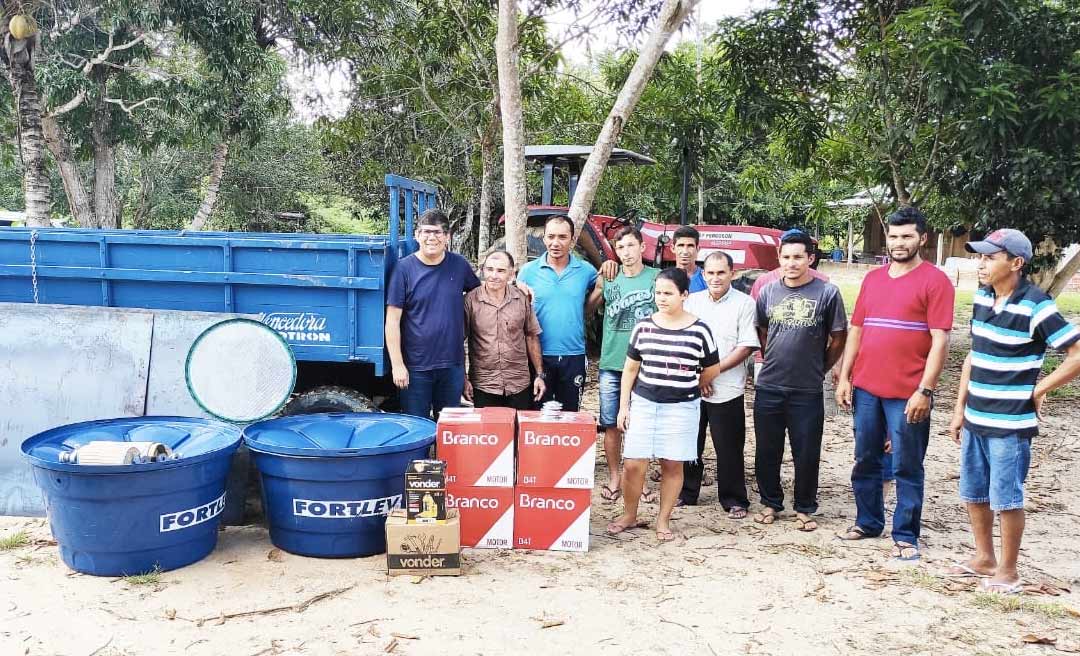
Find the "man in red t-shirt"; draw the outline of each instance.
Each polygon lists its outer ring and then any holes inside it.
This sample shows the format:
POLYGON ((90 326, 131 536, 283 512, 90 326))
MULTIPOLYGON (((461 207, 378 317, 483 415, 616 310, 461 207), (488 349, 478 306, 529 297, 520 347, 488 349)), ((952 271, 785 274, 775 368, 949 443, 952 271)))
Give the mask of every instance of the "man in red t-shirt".
POLYGON ((891 263, 872 271, 864 278, 852 317, 836 393, 837 403, 846 408, 854 407, 856 461, 851 476, 857 511, 856 523, 839 536, 847 541, 879 536, 884 529, 883 469, 889 452, 895 473, 897 501, 892 521, 893 557, 904 561, 917 560, 924 486, 923 462, 929 439, 929 427, 935 387, 947 356, 949 331, 953 324, 954 288, 945 274, 919 256, 919 249, 927 242, 925 215, 913 208, 903 208, 888 217, 887 239, 891 263))

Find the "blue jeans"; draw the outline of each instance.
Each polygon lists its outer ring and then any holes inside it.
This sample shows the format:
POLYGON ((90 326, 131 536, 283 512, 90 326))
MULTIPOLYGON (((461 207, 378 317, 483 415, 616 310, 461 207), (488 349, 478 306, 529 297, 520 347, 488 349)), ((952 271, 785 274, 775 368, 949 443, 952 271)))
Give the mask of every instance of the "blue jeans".
POLYGON ((896 492, 897 498, 893 519, 892 537, 894 541, 916 544, 920 534, 925 478, 923 463, 929 440, 930 418, 916 424, 908 424, 904 412, 908 399, 891 399, 881 398, 856 387, 853 393, 853 407, 855 431, 855 462, 851 477, 857 510, 856 525, 871 535, 878 535, 884 530, 885 514, 883 492, 883 464, 890 459, 895 467, 896 492), (883 452, 886 436, 891 436, 892 458, 883 452))
POLYGON ((622 371, 600 369, 598 375, 598 386, 600 414, 599 426, 604 429, 616 427, 620 403, 622 371))
POLYGON ((459 365, 425 371, 409 370, 409 384, 406 388, 399 390, 399 397, 402 413, 420 417, 438 419, 438 415, 444 407, 459 407, 464 387, 465 365, 459 365))
POLYGON ((962 432, 959 493, 962 500, 968 503, 989 503, 993 511, 1024 509, 1024 486, 1030 463, 1031 438, 1022 438, 1015 434, 1004 436, 987 436, 973 433, 964 428, 962 432))

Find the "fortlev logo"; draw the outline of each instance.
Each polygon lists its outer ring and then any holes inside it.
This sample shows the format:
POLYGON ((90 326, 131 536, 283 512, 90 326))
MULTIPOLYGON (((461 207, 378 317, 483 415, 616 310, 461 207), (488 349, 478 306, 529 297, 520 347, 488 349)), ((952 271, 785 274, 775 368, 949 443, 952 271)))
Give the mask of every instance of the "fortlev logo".
POLYGON ((224 510, 226 494, 224 492, 220 497, 204 505, 172 513, 159 515, 159 532, 168 532, 191 527, 208 521, 218 516, 224 510))
POLYGON ((329 501, 298 499, 293 499, 293 514, 300 517, 341 519, 389 515, 392 510, 401 504, 402 494, 387 497, 363 500, 343 501, 329 501))

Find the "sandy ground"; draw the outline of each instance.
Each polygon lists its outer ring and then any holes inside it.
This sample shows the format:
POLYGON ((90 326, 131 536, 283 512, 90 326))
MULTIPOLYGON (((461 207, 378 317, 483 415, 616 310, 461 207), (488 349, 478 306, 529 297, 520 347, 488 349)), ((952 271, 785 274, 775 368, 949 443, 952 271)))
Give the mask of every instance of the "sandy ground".
MULTIPOLYGON (((1038 439, 1029 480, 1028 525, 1020 566, 1029 592, 1010 599, 975 593, 973 583, 935 576, 948 563, 971 552, 966 516, 957 498, 957 447, 943 435, 966 342, 956 338, 934 424, 929 454, 922 563, 902 568, 888 563, 889 539, 842 543, 833 536, 853 521, 854 508, 849 485, 852 421, 847 414, 827 419, 821 478, 821 530, 806 535, 795 530, 789 513, 771 527, 727 519, 716 503, 715 489, 703 493, 702 506, 677 510, 675 526, 684 538, 661 546, 649 529, 609 538, 603 530, 620 509, 594 495, 591 550, 588 554, 466 550, 466 574, 459 578, 387 577, 383 557, 349 560, 319 560, 284 554, 272 548, 266 530, 257 526, 223 529, 217 549, 203 562, 147 580, 99 578, 72 573, 60 561, 44 521, 0 517, 0 540, 25 530, 32 542, 0 553, 0 654, 94 655, 175 654, 247 656, 277 654, 688 654, 1039 654, 1080 649, 1080 474, 1076 473, 1080 444, 1080 402, 1054 399, 1038 439), (1037 639, 1057 644, 1025 645, 1037 639)), ((749 428, 746 467, 752 475, 753 429, 749 428)), ((596 387, 590 387, 585 404, 596 409, 596 387)), ((789 500, 791 462, 783 470, 789 500)), ((598 478, 606 478, 598 453, 598 478)))

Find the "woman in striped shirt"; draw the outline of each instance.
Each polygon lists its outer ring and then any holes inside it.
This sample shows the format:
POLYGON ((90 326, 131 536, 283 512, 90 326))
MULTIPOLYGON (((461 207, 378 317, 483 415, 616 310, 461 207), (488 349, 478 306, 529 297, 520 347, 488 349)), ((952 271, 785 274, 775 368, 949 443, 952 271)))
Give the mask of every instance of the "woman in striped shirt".
POLYGON ((683 462, 697 459, 697 434, 700 415, 700 388, 709 386, 719 372, 717 351, 709 327, 682 308, 689 291, 689 280, 684 271, 672 267, 658 274, 654 287, 654 298, 658 311, 636 325, 631 336, 623 373, 618 424, 625 432, 623 449, 624 467, 623 483, 624 514, 608 526, 609 533, 616 534, 631 528, 646 526, 636 517, 648 462, 653 458, 660 458, 662 477, 659 514, 656 526, 657 537, 662 543, 675 539, 670 524, 670 517, 683 483, 683 462))

